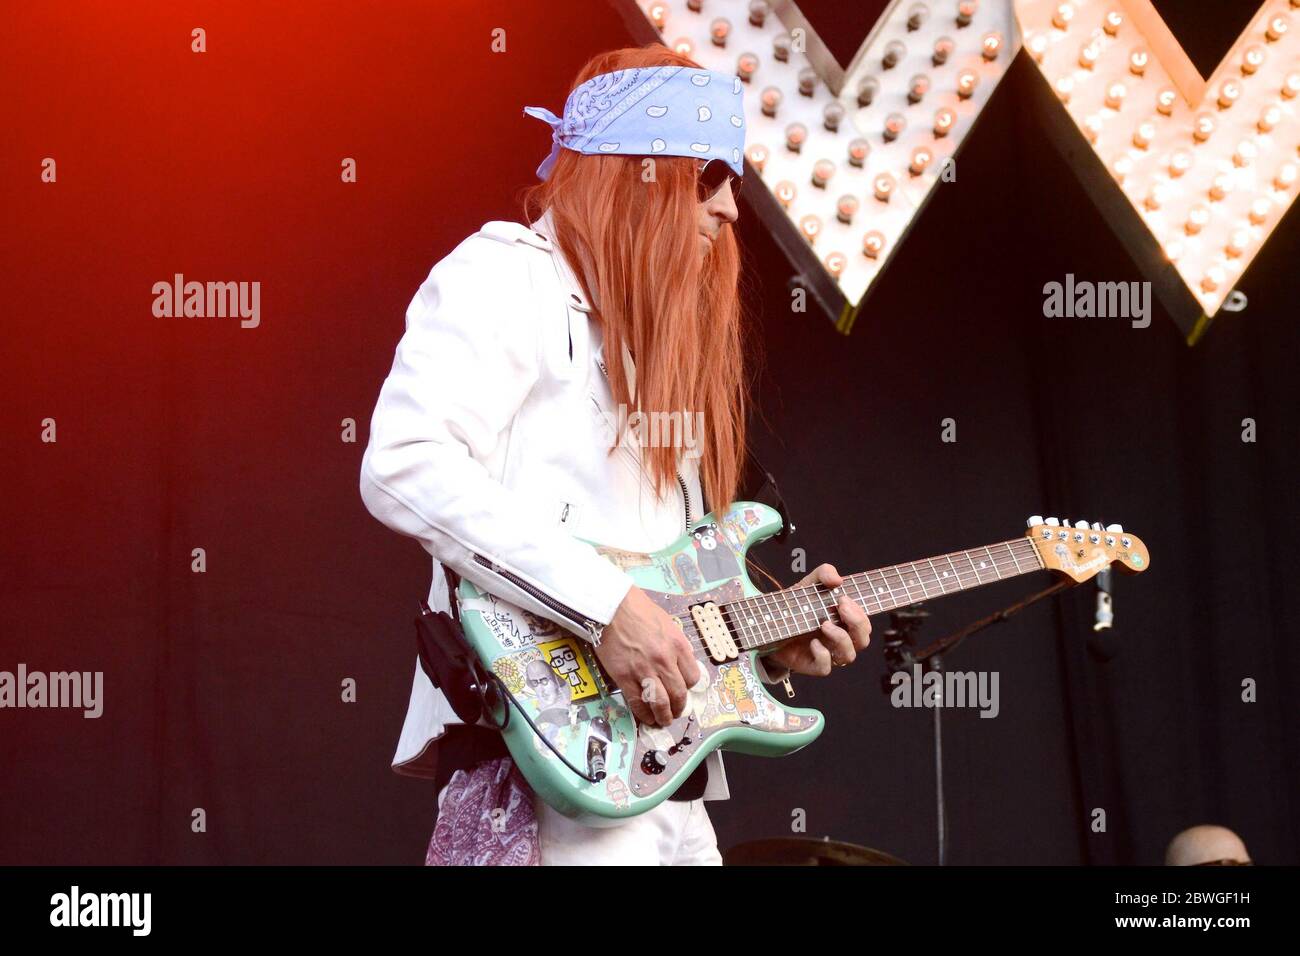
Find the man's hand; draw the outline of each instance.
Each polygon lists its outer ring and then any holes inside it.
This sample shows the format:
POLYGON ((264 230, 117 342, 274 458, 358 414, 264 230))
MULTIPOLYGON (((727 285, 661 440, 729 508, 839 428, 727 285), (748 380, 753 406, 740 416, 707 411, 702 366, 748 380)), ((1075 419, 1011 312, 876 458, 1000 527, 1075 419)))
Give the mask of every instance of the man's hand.
MULTIPOLYGON (((870 643, 871 625, 866 612, 845 594, 841 594, 837 607, 839 617, 845 626, 841 627, 828 620, 822 623, 819 629, 794 639, 762 658, 797 673, 812 676, 825 676, 836 666, 845 666, 855 659, 859 650, 864 650, 870 643)), ((799 581, 796 587, 814 584, 821 584, 832 588, 840 586, 843 579, 831 564, 822 564, 799 581)))
POLYGON ((601 663, 620 689, 638 722, 665 727, 683 712, 687 698, 687 689, 699 680, 700 670, 689 641, 677 622, 634 585, 630 588, 611 622, 604 628, 596 654, 601 663))

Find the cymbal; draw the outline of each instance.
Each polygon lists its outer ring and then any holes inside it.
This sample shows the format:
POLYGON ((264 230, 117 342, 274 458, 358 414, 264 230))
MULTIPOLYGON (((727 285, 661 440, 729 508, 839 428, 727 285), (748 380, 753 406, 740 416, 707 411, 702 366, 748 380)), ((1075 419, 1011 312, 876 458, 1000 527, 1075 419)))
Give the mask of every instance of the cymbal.
POLYGON ((724 864, 731 866, 770 866, 779 865, 828 866, 893 866, 908 865, 903 861, 882 851, 850 843, 812 838, 777 838, 744 842, 731 848, 724 855, 724 864))

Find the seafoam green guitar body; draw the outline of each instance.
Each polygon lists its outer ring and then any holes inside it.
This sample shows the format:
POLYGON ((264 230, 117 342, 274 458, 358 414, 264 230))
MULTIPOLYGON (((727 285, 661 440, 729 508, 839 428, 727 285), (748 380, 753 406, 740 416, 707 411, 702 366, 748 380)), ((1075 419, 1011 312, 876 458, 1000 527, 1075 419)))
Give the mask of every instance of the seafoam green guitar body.
MULTIPOLYGON (((768 756, 781 756, 806 746, 821 734, 825 718, 815 710, 788 707, 771 695, 754 670, 757 651, 742 651, 733 659, 715 663, 699 650, 698 659, 707 679, 690 692, 684 713, 669 728, 638 727, 619 689, 608 682, 589 644, 548 619, 534 615, 462 581, 458 590, 464 632, 480 657, 502 680, 541 731, 577 767, 601 779, 590 783, 565 766, 515 712, 503 734, 513 759, 538 794, 558 811, 597 826, 647 811, 668 798, 712 750, 723 749, 768 756)), ((737 502, 720 518, 710 514, 668 547, 650 555, 597 546, 597 550, 628 573, 645 592, 670 614, 688 614, 691 606, 708 600, 721 604, 760 593, 746 574, 744 556, 750 546, 777 534, 782 524, 778 512, 759 503, 737 502)))

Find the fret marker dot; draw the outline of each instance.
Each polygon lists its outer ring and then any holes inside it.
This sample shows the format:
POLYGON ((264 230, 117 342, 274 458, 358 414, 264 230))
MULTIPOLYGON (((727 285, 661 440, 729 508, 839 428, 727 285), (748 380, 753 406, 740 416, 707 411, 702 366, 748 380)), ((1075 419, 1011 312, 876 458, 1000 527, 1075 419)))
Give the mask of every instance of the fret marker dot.
POLYGON ((986 567, 986 563, 982 561, 979 566, 982 569, 986 567))

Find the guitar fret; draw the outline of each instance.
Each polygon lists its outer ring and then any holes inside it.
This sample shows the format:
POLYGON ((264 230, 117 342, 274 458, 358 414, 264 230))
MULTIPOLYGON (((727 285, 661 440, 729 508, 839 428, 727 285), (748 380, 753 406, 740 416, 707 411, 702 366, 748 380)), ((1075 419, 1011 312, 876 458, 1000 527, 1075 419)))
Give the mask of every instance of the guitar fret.
MULTIPOLYGON (((921 583, 923 590, 928 600, 929 594, 929 589, 925 581, 923 570, 917 563, 913 562, 911 566, 915 569, 917 578, 921 583)), ((938 594, 943 594, 942 589, 940 589, 938 594)))
POLYGON ((773 615, 773 630, 778 636, 778 640, 788 636, 791 628, 788 618, 789 610, 784 603, 784 598, 773 594, 770 598, 770 604, 773 615))
POLYGON ((768 621, 768 628, 779 640, 785 629, 785 616, 781 614, 780 599, 776 592, 767 594, 763 598, 763 604, 767 606, 768 621))
POLYGON ((1009 542, 1004 544, 1010 554, 1015 565, 1017 574, 1021 573, 1019 562, 1009 542))
POLYGON ((801 601, 804 603, 798 608, 802 622, 803 632, 814 630, 809 625, 809 598, 807 584, 800 588, 796 588, 796 592, 800 592, 800 597, 796 598, 797 601, 801 601))
POLYGON ((909 591, 909 597, 911 597, 912 588, 916 587, 920 587, 922 591, 922 600, 928 599, 928 594, 925 589, 924 585, 916 571, 915 564, 908 565, 912 570, 912 584, 908 585, 909 591))
POLYGON ((935 583, 938 587, 941 595, 947 593, 943 585, 943 583, 934 567, 932 559, 926 558, 926 562, 934 579, 935 583))
POLYGON ((854 591, 856 595, 854 599, 864 610, 867 610, 867 604, 866 599, 862 593, 860 585, 855 577, 851 576, 845 579, 846 586, 851 582, 854 591))
POLYGON ((787 636, 803 632, 803 623, 801 619, 801 613, 797 603, 797 599, 790 593, 785 597, 786 625, 790 632, 787 636))
POLYGON ((743 606, 745 617, 745 625, 753 635, 756 641, 762 642, 762 637, 760 632, 756 632, 755 627, 756 622, 753 616, 753 609, 750 602, 754 599, 750 598, 737 603, 743 606))
POLYGON ((996 576, 1000 580, 1002 576, 998 569, 996 561, 993 557, 987 545, 984 550, 993 566, 996 576))
POLYGON ((869 572, 863 572, 863 577, 868 591, 872 596, 877 605, 877 608, 881 611, 885 610, 888 605, 888 600, 886 594, 886 589, 881 585, 879 576, 869 572))
POLYGON ((901 575, 898 571, 896 566, 890 566, 882 572, 882 576, 890 593, 892 607, 906 606, 911 600, 911 596, 901 575), (890 581, 889 576, 892 571, 897 579, 898 585, 902 590, 904 595, 904 599, 900 600, 897 595, 894 584, 890 581))
POLYGON ((862 579, 862 584, 865 585, 865 592, 866 598, 875 606, 863 606, 869 613, 880 613, 885 609, 883 600, 876 592, 872 586, 869 574, 863 573, 857 576, 862 579))
POLYGON ((772 600, 769 594, 765 593, 759 596, 758 600, 759 606, 757 610, 765 635, 771 640, 778 639, 772 616, 772 600))
POLYGON ((944 555, 960 587, 964 589, 968 586, 964 576, 967 572, 960 569, 953 561, 954 553, 944 555))
MULTIPOLYGON (((762 621, 762 625, 767 633, 771 635, 775 634, 775 629, 771 612, 772 608, 771 599, 767 593, 760 595, 761 606, 759 611, 762 621)), ((778 635, 775 639, 779 639, 778 635)))
POLYGON ((981 578, 969 551, 965 551, 961 553, 966 559, 971 568, 971 573, 975 576, 976 584, 983 583, 981 578))
POLYGON ((913 586, 919 586, 922 590, 922 600, 928 599, 928 593, 925 588, 924 582, 921 580, 914 563, 907 566, 910 567, 912 571, 913 586))
MULTIPOLYGON (((889 592, 889 597, 883 598, 889 602, 888 607, 896 607, 901 606, 896 593, 894 594, 893 584, 889 580, 889 567, 882 571, 876 571, 876 575, 885 584, 884 591, 889 592)), ((877 592, 883 595, 884 592, 877 592)))

